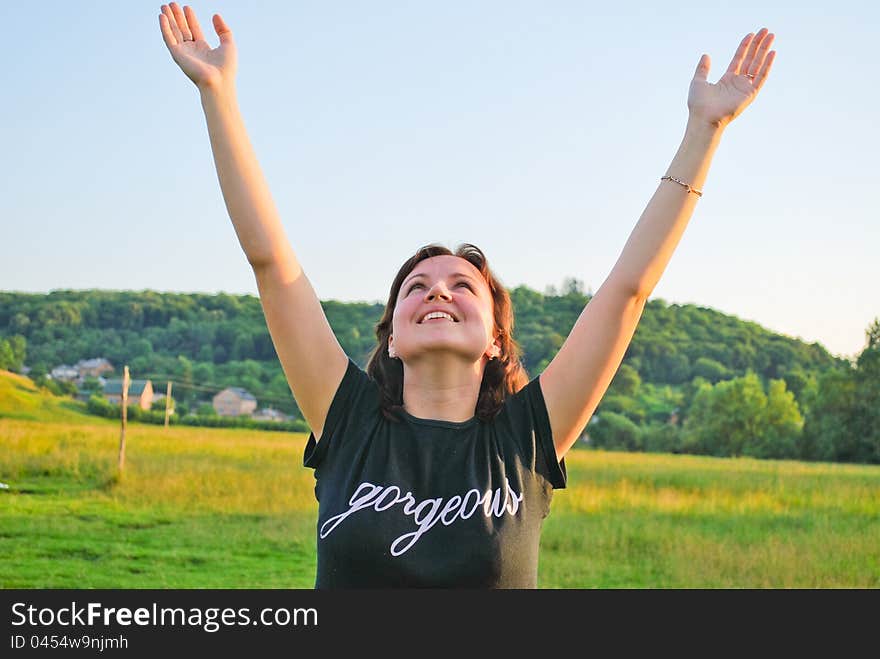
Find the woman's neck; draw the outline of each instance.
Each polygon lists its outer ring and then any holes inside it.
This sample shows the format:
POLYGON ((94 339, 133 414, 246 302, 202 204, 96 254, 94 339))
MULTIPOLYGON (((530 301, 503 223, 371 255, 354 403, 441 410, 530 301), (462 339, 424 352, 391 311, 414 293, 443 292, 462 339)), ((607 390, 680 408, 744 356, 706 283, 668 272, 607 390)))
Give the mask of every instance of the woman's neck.
POLYGON ((478 362, 473 364, 445 361, 441 363, 430 360, 420 360, 414 363, 404 363, 403 407, 408 413, 418 418, 456 422, 467 421, 474 417, 483 375, 484 364, 478 362))

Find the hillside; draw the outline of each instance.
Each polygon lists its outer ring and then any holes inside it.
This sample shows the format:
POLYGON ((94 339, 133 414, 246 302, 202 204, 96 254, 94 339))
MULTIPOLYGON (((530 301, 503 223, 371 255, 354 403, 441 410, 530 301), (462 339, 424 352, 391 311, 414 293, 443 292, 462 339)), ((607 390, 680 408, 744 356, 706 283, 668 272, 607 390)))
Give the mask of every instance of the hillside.
MULTIPOLYGON (((0 293, 0 340, 18 335, 26 340, 26 363, 37 375, 86 358, 105 357, 116 367, 118 377, 124 364, 129 364, 133 378, 150 378, 160 391, 168 379, 174 380, 175 397, 184 404, 195 405, 227 386, 240 386, 255 394, 261 403, 291 414, 299 414, 280 366, 257 298, 249 295, 161 293, 150 291, 60 290, 46 294, 0 293)), ((687 385, 697 376, 713 382, 741 376, 751 369, 764 380, 783 378, 797 397, 812 374, 844 364, 817 343, 808 344, 712 309, 690 305, 670 305, 661 299, 650 299, 623 362, 645 383, 662 387, 687 385)), ((514 337, 522 349, 522 362, 529 374, 541 372, 557 352, 590 298, 574 287, 561 295, 545 295, 522 286, 510 290, 515 313, 514 337)), ((344 351, 363 367, 375 343, 375 326, 384 309, 381 303, 343 303, 330 300, 321 305, 344 351)))
POLYGON ((85 406, 69 398, 58 397, 43 389, 39 389, 30 378, 0 369, 0 419, 5 418, 56 423, 97 423, 95 418, 84 413, 85 406))

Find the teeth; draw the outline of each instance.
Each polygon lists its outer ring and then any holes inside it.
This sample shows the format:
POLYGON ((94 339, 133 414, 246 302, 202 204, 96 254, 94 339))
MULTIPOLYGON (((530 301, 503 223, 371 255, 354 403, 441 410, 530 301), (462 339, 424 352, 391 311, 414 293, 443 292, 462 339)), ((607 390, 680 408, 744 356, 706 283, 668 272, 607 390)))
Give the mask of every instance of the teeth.
POLYGON ((441 312, 432 312, 423 317, 422 322, 434 318, 445 318, 453 322, 455 322, 451 315, 441 312))

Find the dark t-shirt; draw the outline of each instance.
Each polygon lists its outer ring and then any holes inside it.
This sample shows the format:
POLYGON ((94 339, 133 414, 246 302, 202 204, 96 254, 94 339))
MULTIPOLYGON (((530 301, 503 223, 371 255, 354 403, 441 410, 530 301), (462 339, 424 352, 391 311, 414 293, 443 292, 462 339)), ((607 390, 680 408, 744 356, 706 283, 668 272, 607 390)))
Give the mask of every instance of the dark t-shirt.
POLYGON ((377 382, 349 358, 347 369, 331 403, 319 443, 311 433, 304 451, 304 465, 315 469, 315 494, 318 501, 316 588, 537 588, 538 549, 542 524, 549 511, 554 488, 565 488, 567 476, 564 462, 556 460, 549 419, 538 377, 507 399, 495 419, 485 423, 475 416, 466 422, 420 419, 404 411, 399 424, 384 417, 380 410, 380 391, 377 382))

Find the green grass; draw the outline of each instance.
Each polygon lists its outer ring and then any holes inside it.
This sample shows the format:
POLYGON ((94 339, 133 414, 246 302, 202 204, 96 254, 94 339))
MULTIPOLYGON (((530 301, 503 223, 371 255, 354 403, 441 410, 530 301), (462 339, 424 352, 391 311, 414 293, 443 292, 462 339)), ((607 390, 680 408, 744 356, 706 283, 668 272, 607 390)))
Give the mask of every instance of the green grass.
POLYGON ((542 547, 541 575, 543 587, 808 588, 876 588, 880 581, 880 467, 648 454, 577 452, 570 455, 570 489, 558 492, 545 526, 542 547))
MULTIPOLYGON (((0 588, 311 588, 314 582, 316 505, 312 471, 301 466, 305 435, 242 430, 128 425, 126 468, 121 479, 116 476, 119 423, 82 415, 71 402, 35 391, 29 380, 0 372, 0 481, 10 486, 0 492, 0 588)), ((542 536, 539 583, 542 588, 870 588, 880 587, 880 467, 574 450, 568 455, 569 488, 557 491, 542 536)))

